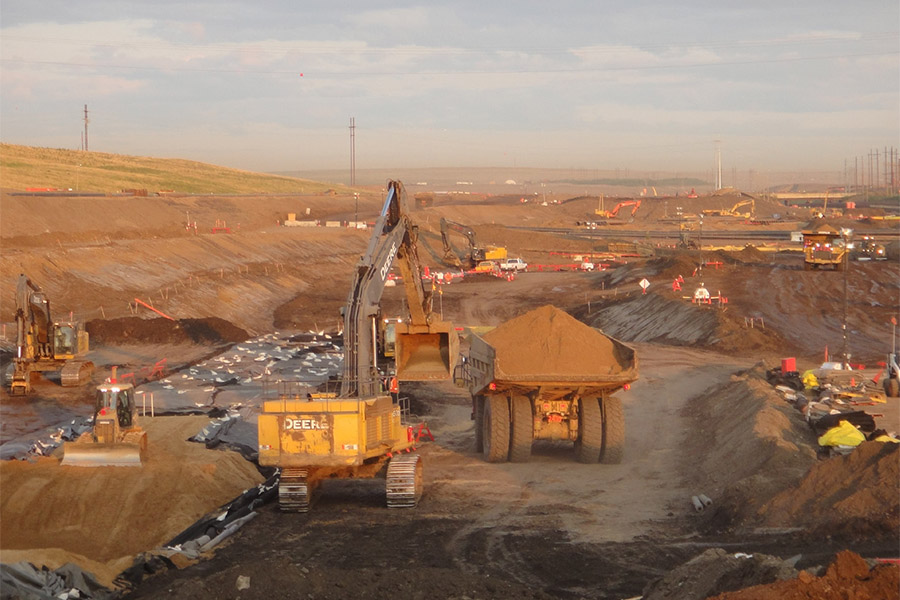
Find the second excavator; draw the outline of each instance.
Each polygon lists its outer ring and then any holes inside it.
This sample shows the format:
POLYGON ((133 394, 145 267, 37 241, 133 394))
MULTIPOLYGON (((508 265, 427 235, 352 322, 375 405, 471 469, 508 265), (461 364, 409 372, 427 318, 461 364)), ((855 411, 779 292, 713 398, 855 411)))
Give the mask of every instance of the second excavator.
POLYGON ((79 386, 90 380, 94 369, 93 363, 82 358, 89 351, 89 337, 82 325, 74 322, 56 322, 52 319, 49 301, 41 288, 30 280, 26 275, 20 273, 16 293, 16 356, 12 359, 11 372, 7 375, 10 395, 23 395, 31 392, 34 373, 59 371, 61 386, 79 386))

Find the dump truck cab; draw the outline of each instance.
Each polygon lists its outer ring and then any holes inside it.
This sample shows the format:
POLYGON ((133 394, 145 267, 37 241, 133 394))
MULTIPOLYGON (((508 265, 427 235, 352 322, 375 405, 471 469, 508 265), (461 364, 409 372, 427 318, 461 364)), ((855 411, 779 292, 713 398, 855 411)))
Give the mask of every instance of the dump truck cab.
POLYGON ((825 226, 817 230, 802 231, 804 259, 804 270, 810 270, 826 268, 831 268, 838 271, 843 270, 845 257, 848 250, 840 231, 829 226, 825 226))

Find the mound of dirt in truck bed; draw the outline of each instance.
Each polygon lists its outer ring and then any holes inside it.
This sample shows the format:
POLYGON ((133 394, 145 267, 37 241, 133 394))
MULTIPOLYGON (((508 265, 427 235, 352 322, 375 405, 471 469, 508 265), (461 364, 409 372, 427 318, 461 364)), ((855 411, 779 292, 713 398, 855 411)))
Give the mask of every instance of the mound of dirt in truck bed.
POLYGON ((562 378, 577 377, 602 379, 609 376, 627 375, 634 366, 634 356, 599 331, 579 321, 565 312, 551 305, 546 305, 509 320, 482 336, 496 351, 497 371, 507 376, 516 377, 535 375, 545 379, 557 376, 562 378))
POLYGON ((814 465, 798 485, 777 495, 759 509, 762 524, 769 527, 802 526, 823 536, 857 538, 889 534, 895 536, 900 526, 900 498, 897 493, 900 483, 900 443, 864 442, 849 455, 834 457, 814 465))
POLYGON ((132 343, 175 343, 216 344, 239 343, 251 337, 246 331, 221 318, 211 317, 196 319, 180 319, 176 321, 164 318, 144 319, 137 317, 125 317, 109 320, 91 320, 85 326, 92 340, 100 343, 118 345, 132 343))

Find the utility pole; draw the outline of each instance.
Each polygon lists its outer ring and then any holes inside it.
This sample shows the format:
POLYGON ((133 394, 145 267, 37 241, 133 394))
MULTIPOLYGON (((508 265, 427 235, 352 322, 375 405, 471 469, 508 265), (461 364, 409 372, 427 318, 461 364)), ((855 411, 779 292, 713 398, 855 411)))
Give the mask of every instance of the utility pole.
POLYGON ((351 116, 350 121, 350 186, 356 186, 355 168, 356 170, 355 161, 355 118, 351 116))
POLYGON ((85 152, 89 151, 88 144, 88 121, 89 123, 88 114, 88 109, 86 103, 84 106, 84 130, 83 149, 85 152))
POLYGON ((721 159, 720 140, 715 140, 715 154, 716 162, 715 185, 716 192, 722 188, 722 182, 721 159))
POLYGON ((853 247, 852 243, 853 229, 842 228, 841 233, 844 245, 843 268, 843 308, 842 331, 842 368, 845 370, 849 368, 848 330, 847 324, 848 314, 848 279, 850 262, 849 259, 850 252, 853 247))

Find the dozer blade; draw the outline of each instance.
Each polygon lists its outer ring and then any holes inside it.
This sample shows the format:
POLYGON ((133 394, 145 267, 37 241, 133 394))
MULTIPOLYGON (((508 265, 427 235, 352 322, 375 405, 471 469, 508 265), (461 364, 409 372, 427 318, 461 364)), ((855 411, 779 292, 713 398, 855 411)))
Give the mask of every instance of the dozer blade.
POLYGON ((395 357, 398 379, 404 381, 422 381, 450 379, 457 360, 459 345, 458 334, 450 323, 438 321, 426 326, 417 326, 405 323, 397 325, 395 357))
POLYGON ((137 444, 111 444, 72 442, 64 443, 62 465, 67 466, 90 467, 118 466, 135 467, 142 466, 141 446, 137 444))

